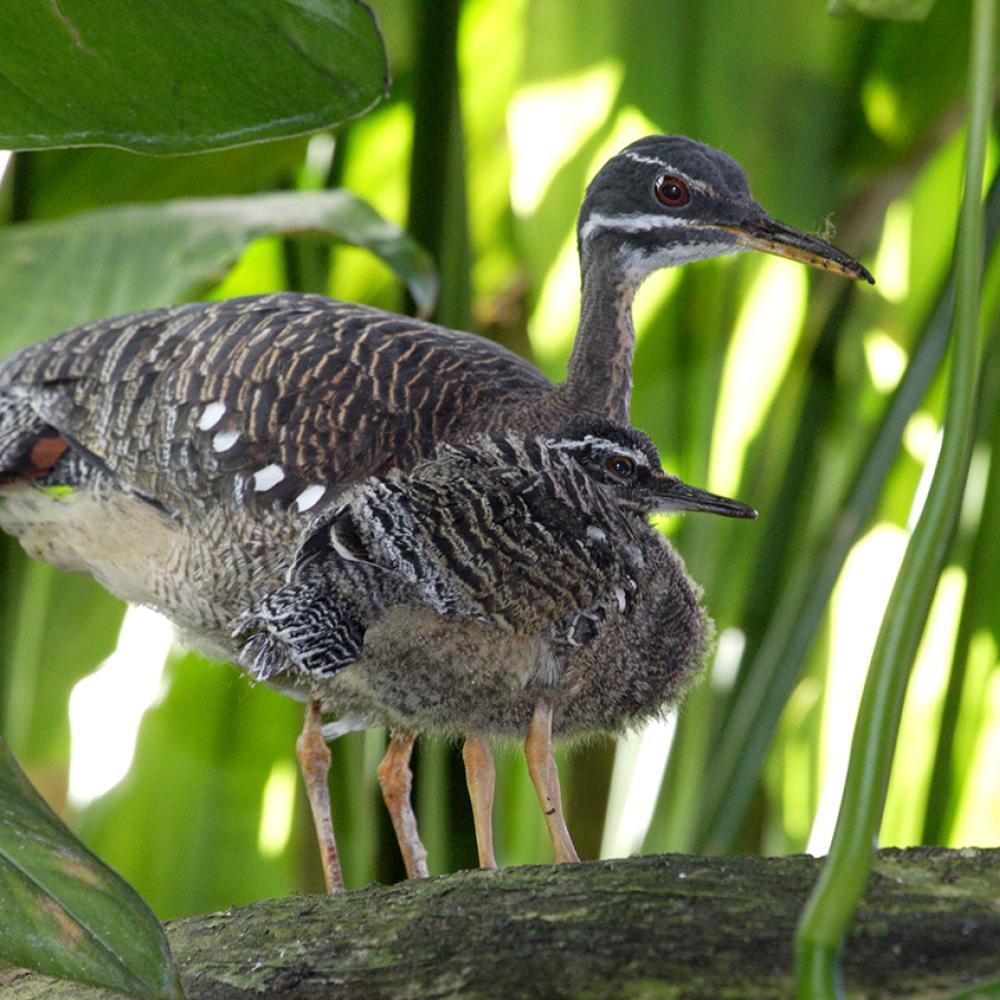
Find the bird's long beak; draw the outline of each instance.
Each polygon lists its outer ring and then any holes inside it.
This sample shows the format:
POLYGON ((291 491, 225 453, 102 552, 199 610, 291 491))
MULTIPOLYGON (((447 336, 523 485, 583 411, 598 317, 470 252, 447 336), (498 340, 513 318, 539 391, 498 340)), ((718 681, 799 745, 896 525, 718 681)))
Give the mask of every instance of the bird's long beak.
POLYGON ((655 513, 696 512, 706 512, 729 517, 753 519, 757 517, 757 510, 739 501, 719 495, 688 485, 678 478, 667 475, 663 475, 656 484, 655 490, 657 502, 654 509, 655 513))
POLYGON ((811 267, 874 284, 874 278, 866 268, 848 254, 819 238, 775 220, 763 213, 760 217, 745 220, 737 225, 724 225, 720 227, 732 233, 741 248, 761 251, 803 263, 811 267))

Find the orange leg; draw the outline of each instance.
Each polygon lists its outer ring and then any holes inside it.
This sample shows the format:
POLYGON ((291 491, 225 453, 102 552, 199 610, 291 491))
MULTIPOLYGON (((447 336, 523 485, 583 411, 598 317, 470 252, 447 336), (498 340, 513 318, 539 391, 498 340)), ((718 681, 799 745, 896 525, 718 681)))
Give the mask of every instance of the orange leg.
POLYGON ((303 774, 318 839, 327 890, 331 893, 344 890, 344 885, 335 838, 331 813, 328 784, 331 755, 322 734, 320 701, 310 700, 307 709, 304 726, 296 745, 297 754, 303 774))
POLYGON ((493 846, 492 813, 495 789, 495 766, 490 748, 485 739, 471 735, 466 738, 463 749, 463 755, 469 792, 473 811, 480 868, 497 868, 493 846))
POLYGON ((536 706, 525 742, 525 755, 529 772, 545 816, 554 850, 555 863, 575 862, 579 859, 573 844, 562 812, 559 781, 552 743, 552 706, 543 700, 536 706))
POLYGON ((427 852, 420 839, 415 815, 411 803, 412 773, 409 766, 415 735, 411 733, 392 733, 386 753, 378 768, 378 777, 384 800, 392 822, 400 848, 408 878, 424 878, 428 877, 427 852))

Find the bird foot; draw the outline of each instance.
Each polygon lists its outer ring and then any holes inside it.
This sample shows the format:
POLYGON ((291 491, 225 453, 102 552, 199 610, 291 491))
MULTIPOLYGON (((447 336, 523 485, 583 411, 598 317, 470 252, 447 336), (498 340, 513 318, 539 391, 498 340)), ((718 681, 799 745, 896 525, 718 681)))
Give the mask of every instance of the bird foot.
POLYGON ((479 862, 481 868, 497 868, 493 843, 492 812, 495 790, 495 766, 489 745, 483 738, 469 735, 463 745, 463 758, 474 819, 479 862))
POLYGON ((562 810, 560 786, 552 741, 552 706, 542 699, 537 705, 529 727, 524 750, 528 769, 547 823, 556 863, 577 862, 579 858, 566 825, 562 810))
POLYGON ((411 804, 412 776, 410 763, 415 733, 392 733, 386 753, 378 768, 378 777, 384 800, 392 822, 400 848, 408 878, 428 878, 427 852, 419 836, 416 818, 411 804))
POLYGON ((344 884, 334 832, 329 797, 328 780, 331 758, 329 750, 323 738, 320 702, 311 699, 307 708, 305 723, 296 745, 297 754, 303 774, 318 839, 327 891, 332 893, 344 890, 344 884))

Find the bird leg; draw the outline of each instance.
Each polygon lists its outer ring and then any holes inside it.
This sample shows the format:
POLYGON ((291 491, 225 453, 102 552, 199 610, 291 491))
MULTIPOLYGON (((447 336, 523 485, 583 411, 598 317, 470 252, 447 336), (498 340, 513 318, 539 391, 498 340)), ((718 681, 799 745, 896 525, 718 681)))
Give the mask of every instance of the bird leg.
POLYGON ((344 883, 335 839, 331 811, 328 784, 331 755, 322 734, 320 701, 311 698, 308 704, 304 726, 296 744, 296 750, 305 783, 319 845, 327 891, 332 893, 344 890, 344 883))
POLYGON ((474 818, 479 862, 481 868, 497 868, 493 845, 492 812, 495 789, 495 767, 489 744, 480 737, 471 735, 466 738, 463 748, 463 757, 474 818))
POLYGON ((378 769, 378 779, 382 790, 383 798, 391 819, 401 851, 408 878, 428 878, 427 852, 419 836, 416 819, 411 802, 412 773, 409 767, 415 734, 410 732, 394 733, 390 735, 389 745, 378 769))
POLYGON ((552 705, 543 699, 538 702, 529 727, 524 747, 525 756, 529 772, 545 816, 554 850, 555 863, 578 862, 579 858, 572 842, 562 811, 559 780, 552 743, 552 705))

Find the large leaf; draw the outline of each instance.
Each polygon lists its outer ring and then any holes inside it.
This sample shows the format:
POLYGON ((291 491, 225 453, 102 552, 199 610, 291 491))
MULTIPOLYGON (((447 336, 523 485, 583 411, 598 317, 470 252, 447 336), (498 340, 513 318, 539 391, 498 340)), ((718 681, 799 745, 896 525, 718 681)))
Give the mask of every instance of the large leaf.
POLYGON ((99 4, 78 0, 36 4, 0 0, 0 27, 5 41, 0 51, 0 148, 26 149, 59 146, 110 145, 145 152, 185 152, 237 145, 328 128, 365 113, 383 97, 388 86, 385 53, 372 11, 358 0, 183 0, 106 0, 99 4))
POLYGON ((425 311, 432 304, 437 284, 428 255, 399 228, 383 219, 370 205, 342 190, 315 192, 284 192, 226 199, 187 199, 153 205, 132 205, 92 211, 52 223, 25 223, 0 230, 0 301, 4 302, 3 342, 12 349, 90 318, 177 303, 204 290, 217 279, 252 239, 271 234, 317 233, 373 250, 407 281, 416 303, 425 311))
POLYGON ((4 742, 0 739, 0 958, 16 965, 149 998, 178 998, 183 995, 164 932, 149 909, 130 887, 75 839, 30 785, 4 742))

